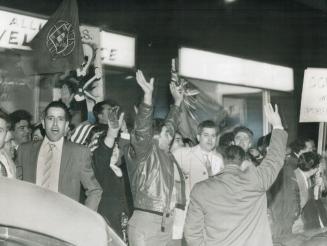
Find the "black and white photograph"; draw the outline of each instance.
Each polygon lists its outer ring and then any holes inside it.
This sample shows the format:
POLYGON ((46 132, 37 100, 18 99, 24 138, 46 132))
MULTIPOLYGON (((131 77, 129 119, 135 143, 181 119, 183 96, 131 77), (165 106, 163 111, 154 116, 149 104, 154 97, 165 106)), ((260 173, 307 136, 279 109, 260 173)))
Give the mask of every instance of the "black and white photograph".
POLYGON ((0 0, 0 246, 308 246, 327 246, 327 1, 321 0, 79 0, 0 0))

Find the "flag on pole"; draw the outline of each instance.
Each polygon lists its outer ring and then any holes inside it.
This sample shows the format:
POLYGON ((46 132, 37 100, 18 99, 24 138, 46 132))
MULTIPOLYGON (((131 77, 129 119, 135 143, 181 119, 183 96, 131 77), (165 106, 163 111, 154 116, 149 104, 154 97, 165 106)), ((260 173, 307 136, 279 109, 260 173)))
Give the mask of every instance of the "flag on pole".
POLYGON ((39 74, 63 72, 67 70, 74 70, 81 66, 84 58, 81 38, 79 28, 79 23, 78 8, 76 0, 63 0, 61 4, 45 25, 30 43, 34 53, 34 66, 35 72, 39 74))
POLYGON ((217 125, 219 127, 220 122, 226 118, 227 114, 222 105, 218 102, 216 92, 217 84, 215 83, 193 80, 187 80, 184 78, 180 78, 177 73, 175 67, 175 61, 173 58, 172 64, 171 77, 171 81, 180 87, 184 95, 183 101, 181 105, 181 110, 178 127, 178 131, 182 134, 183 137, 191 139, 194 143, 196 142, 197 128, 200 123, 205 120, 210 120, 214 121, 217 125))

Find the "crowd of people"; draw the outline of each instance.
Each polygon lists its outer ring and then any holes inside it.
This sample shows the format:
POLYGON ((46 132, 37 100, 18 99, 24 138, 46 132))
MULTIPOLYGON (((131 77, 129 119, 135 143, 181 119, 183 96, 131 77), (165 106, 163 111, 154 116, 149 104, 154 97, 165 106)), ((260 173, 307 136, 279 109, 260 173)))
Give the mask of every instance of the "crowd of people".
POLYGON ((245 126, 236 127, 233 131, 221 133, 215 121, 207 120, 199 123, 197 130, 197 143, 185 138, 177 131, 181 104, 183 103, 183 93, 176 84, 170 83, 170 90, 174 103, 165 119, 153 119, 153 101, 154 79, 147 80, 140 70, 136 74, 136 80, 144 93, 143 100, 136 109, 136 115, 133 129, 128 129, 124 116, 116 102, 108 100, 97 103, 93 109, 94 123, 88 122, 83 108, 83 116, 71 123, 70 100, 53 101, 45 108, 41 123, 31 125, 32 115, 22 109, 8 114, 0 111, 0 174, 5 177, 19 179, 36 184, 46 189, 64 194, 101 214, 118 234, 132 246, 199 245, 260 246, 289 241, 288 239, 307 232, 323 232, 327 225, 326 203, 323 197, 326 192, 326 172, 323 158, 317 154, 312 140, 299 138, 287 146, 287 133, 284 129, 276 106, 266 105, 265 110, 266 117, 272 126, 272 132, 260 138, 255 147, 253 141, 253 132, 245 126))

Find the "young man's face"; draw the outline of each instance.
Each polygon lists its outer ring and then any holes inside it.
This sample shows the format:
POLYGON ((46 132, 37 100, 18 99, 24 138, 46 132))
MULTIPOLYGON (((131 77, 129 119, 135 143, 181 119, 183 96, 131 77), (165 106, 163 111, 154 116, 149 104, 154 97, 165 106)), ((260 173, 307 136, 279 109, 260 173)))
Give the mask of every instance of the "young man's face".
POLYGON ((308 140, 310 141, 305 142, 305 148, 302 153, 307 152, 309 152, 316 151, 315 142, 314 144, 313 140, 308 140))
POLYGON ((109 105, 106 104, 102 106, 102 110, 100 114, 98 115, 99 123, 103 124, 107 124, 108 122, 110 110, 113 108, 109 105))
POLYGON ((0 149, 2 149, 4 147, 7 133, 8 131, 7 127, 7 123, 4 119, 0 118, 0 149))
POLYGON ((252 144, 252 140, 250 136, 247 133, 243 132, 239 132, 235 135, 234 140, 235 145, 239 146, 246 152, 248 151, 252 144))
POLYGON ((21 120, 15 124, 13 134, 14 139, 17 145, 28 142, 31 140, 31 130, 29 122, 26 120, 21 120))
POLYGON ((197 140, 199 141, 199 145, 201 149, 208 152, 214 149, 216 145, 217 136, 217 132, 216 128, 203 128, 203 129, 201 133, 197 135, 197 140))
POLYGON ((171 133, 167 127, 165 126, 163 126, 158 138, 159 140, 159 145, 160 149, 161 149, 168 152, 170 148, 171 140, 172 142, 173 137, 171 133))
POLYGON ((68 127, 69 122, 66 120, 65 113, 64 109, 57 107, 50 107, 48 110, 44 120, 43 119, 42 124, 45 130, 46 134, 46 135, 50 141, 55 142, 59 141, 62 137, 64 137, 66 131, 68 127))
POLYGON ((170 147, 171 152, 173 152, 178 149, 184 147, 184 143, 182 137, 179 133, 176 133, 174 137, 174 139, 171 145, 171 149, 170 147))

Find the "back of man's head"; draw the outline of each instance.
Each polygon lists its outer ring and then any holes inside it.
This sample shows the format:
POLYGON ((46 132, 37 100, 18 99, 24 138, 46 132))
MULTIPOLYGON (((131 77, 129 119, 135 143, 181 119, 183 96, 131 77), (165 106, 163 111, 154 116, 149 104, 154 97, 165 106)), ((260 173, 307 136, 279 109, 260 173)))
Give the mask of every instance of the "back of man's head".
POLYGON ((245 153, 243 149, 239 146, 233 145, 229 146, 225 149, 224 160, 225 158, 225 165, 232 165, 232 164, 240 166, 245 159, 245 153))

